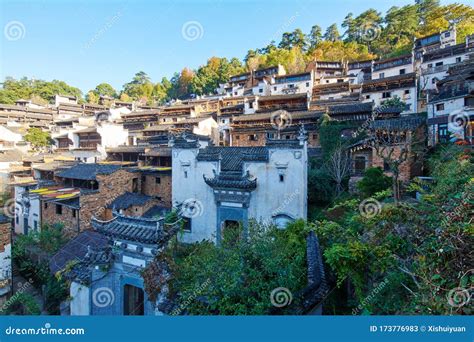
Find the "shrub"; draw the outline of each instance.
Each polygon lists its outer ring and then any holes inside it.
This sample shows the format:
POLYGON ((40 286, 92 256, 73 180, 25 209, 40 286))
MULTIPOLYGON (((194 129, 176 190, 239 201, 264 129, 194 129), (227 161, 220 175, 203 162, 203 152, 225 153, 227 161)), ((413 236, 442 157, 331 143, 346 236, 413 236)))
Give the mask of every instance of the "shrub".
POLYGON ((381 191, 388 189, 392 184, 392 178, 384 175, 383 170, 379 167, 371 167, 365 171, 363 179, 359 182, 357 184, 358 189, 364 197, 370 197, 374 194, 381 191))

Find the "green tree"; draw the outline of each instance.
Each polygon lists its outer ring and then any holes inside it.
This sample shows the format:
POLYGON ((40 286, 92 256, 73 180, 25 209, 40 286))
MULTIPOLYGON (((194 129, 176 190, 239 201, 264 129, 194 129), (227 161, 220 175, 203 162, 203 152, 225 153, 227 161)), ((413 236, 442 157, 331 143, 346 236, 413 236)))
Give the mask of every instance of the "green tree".
POLYGON ((312 26, 308 39, 309 45, 310 50, 314 49, 322 40, 322 30, 320 26, 319 25, 316 25, 312 26))
POLYGON ((324 35, 324 38, 326 41, 335 42, 340 40, 340 36, 338 28, 336 22, 328 27, 324 35))
POLYGON ((25 141, 30 143, 34 150, 39 150, 49 146, 52 144, 52 140, 49 132, 41 130, 40 128, 30 128, 25 136, 25 141))
POLYGON ((102 83, 98 85, 97 85, 93 92, 97 95, 102 96, 116 97, 117 96, 117 92, 116 91, 110 84, 106 83, 102 83))
POLYGON ((392 185, 392 181, 391 177, 386 176, 383 171, 381 167, 372 167, 365 170, 363 179, 357 183, 357 187, 363 196, 366 198, 373 196, 375 193, 383 191, 388 189, 392 185))

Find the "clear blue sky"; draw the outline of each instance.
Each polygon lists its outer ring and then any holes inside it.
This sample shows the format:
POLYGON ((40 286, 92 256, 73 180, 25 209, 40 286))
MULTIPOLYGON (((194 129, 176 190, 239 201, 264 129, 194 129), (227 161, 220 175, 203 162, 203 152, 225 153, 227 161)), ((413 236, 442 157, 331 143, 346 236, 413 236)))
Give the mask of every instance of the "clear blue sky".
MULTIPOLYGON (((266 1, 260 0, 130 1, 98 1, 42 0, 22 1, 0 0, 0 79, 9 76, 19 78, 24 76, 47 80, 57 79, 63 80, 85 92, 102 82, 108 82, 118 90, 141 69, 149 74, 154 82, 165 76, 169 78, 184 67, 196 68, 212 56, 243 58, 248 49, 262 47, 274 39, 278 42, 283 32, 301 28, 306 34, 315 23, 324 29, 334 22, 341 23, 347 13, 352 12, 356 15, 371 7, 383 12, 395 5, 400 6, 414 2, 414 0, 320 0, 316 1, 298 0, 278 0, 266 1), (187 41, 182 34, 183 25, 190 21, 198 22, 203 28, 201 38, 187 41), (13 21, 19 21, 24 27, 24 36, 17 40, 8 40, 5 29, 13 21)), ((446 0, 441 3, 453 2, 446 0)), ((457 1, 467 3, 471 1, 457 1)))

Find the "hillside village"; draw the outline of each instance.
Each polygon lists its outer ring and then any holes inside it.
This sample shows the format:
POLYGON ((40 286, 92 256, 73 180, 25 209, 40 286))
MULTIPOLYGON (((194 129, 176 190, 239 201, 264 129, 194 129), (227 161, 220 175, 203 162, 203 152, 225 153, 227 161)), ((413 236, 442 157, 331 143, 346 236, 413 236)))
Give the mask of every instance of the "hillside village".
MULTIPOLYGON (((171 264, 166 264, 170 245, 182 254, 187 245, 208 241, 217 246, 226 245, 226 236, 240 229, 246 234, 257 224, 282 228, 319 217, 322 190, 314 179, 314 165, 329 160, 332 187, 337 188, 337 195, 356 194, 367 170, 378 167, 384 175, 396 180, 387 187, 394 201, 418 202, 421 190, 413 197, 412 181, 432 180, 424 162, 426 154, 442 145, 451 143, 471 147, 474 141, 474 35, 457 43, 455 27, 436 34, 416 39, 411 52, 397 57, 355 61, 314 61, 301 73, 291 74, 280 64, 232 76, 211 94, 175 101, 159 106, 101 96, 97 104, 79 102, 75 96, 56 94, 54 104, 46 105, 20 99, 14 104, 0 104, 0 185, 4 198, 4 212, 0 220, 0 304, 7 303, 19 290, 15 282, 21 279, 37 282, 43 277, 21 263, 27 258, 46 266, 46 277, 62 279, 57 299, 41 289, 44 303, 55 302, 53 312, 68 315, 163 315, 192 313, 192 306, 185 307, 172 289, 173 270, 171 264), (26 136, 49 133, 50 142, 45 146, 26 136), (16 243, 22 243, 23 254, 11 253, 16 243), (42 249, 24 236, 39 239, 42 249), (338 146, 327 147, 330 139, 338 146)), ((304 264, 304 276, 298 278, 301 292, 290 308, 271 307, 270 314, 327 314, 325 302, 335 284, 343 280, 328 275, 333 264, 326 253, 327 237, 316 230, 304 236, 306 247, 299 252, 304 264)), ((207 283, 201 278, 202 287, 189 293, 200 309, 214 299, 200 295, 207 283)), ((227 312, 213 308, 208 314, 227 312)))

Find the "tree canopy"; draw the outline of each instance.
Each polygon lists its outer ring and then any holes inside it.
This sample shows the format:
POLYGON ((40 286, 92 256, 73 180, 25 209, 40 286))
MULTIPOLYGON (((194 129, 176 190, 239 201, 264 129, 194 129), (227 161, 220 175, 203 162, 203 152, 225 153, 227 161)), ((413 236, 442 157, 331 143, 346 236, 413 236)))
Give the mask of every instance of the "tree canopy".
MULTIPOLYGON (((107 83, 102 83, 86 93, 86 100, 96 103, 101 95, 119 98, 125 101, 134 100, 149 104, 162 104, 172 99, 184 99, 193 96, 213 93, 220 83, 225 82, 231 75, 279 64, 283 65, 288 73, 296 73, 304 71, 310 62, 317 60, 340 61, 366 60, 381 57, 391 57, 407 53, 412 49, 414 39, 443 31, 456 25, 458 43, 464 41, 467 35, 474 33, 474 10, 471 6, 457 3, 441 5, 439 0, 415 0, 412 4, 401 6, 393 6, 384 14, 372 8, 363 11, 359 14, 348 13, 340 25, 335 23, 323 28, 316 22, 306 34, 299 27, 283 33, 279 42, 272 41, 265 46, 249 49, 242 61, 237 58, 213 57, 209 58, 206 63, 194 69, 186 67, 172 76, 170 80, 164 78, 155 84, 146 72, 140 71, 135 74, 130 82, 125 83, 122 90, 118 92, 107 83)), ((0 103, 12 104, 20 98, 42 100, 52 103, 55 93, 77 96, 82 102, 82 94, 80 90, 56 79, 50 82, 38 80, 7 78, 0 89, 0 103)))

